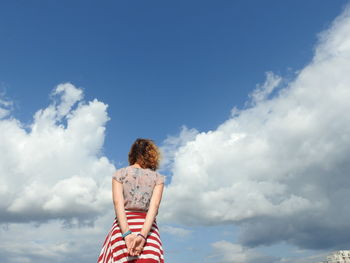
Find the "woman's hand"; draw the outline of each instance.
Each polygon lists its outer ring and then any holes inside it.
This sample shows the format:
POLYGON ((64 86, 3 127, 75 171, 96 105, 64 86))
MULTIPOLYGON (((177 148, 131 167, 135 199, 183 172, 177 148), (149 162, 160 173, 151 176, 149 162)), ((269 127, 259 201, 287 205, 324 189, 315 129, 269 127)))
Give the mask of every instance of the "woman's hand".
POLYGON ((135 239, 137 237, 135 233, 132 233, 128 235, 124 238, 127 248, 128 252, 128 254, 132 254, 131 253, 133 247, 132 246, 135 239))
POLYGON ((140 236, 136 236, 136 237, 133 241, 131 251, 131 255, 134 256, 139 256, 141 253, 146 242, 144 238, 140 236))

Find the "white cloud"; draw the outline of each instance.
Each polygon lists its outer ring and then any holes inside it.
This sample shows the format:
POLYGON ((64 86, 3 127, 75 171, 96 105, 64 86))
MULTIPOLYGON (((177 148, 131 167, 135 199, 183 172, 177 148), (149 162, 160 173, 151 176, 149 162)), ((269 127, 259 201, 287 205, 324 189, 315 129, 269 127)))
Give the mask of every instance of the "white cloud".
POLYGON ((278 262, 281 263, 311 263, 322 262, 328 259, 327 258, 328 253, 319 253, 317 254, 305 257, 302 257, 280 258, 278 262))
POLYGON ((270 256, 265 253, 252 248, 242 246, 242 245, 224 240, 220 240, 211 244, 212 249, 211 253, 207 256, 207 262, 213 262, 214 260, 218 263, 253 263, 257 262, 262 263, 313 263, 320 262, 326 260, 327 256, 330 252, 316 252, 311 255, 295 255, 291 257, 284 257, 270 256))
MULTIPOLYGON (((103 146, 105 134, 105 126, 109 118, 107 114, 107 105, 95 99, 88 102, 83 102, 83 92, 69 83, 57 85, 51 95, 51 104, 35 113, 33 121, 28 127, 10 115, 0 120, 0 227, 1 242, 0 247, 0 254, 1 262, 13 263, 68 262, 87 262, 97 258, 105 236, 114 219, 114 213, 111 195, 111 176, 115 169, 114 165, 103 155, 103 146)), ((0 105, 8 108, 11 104, 0 101, 0 105)))
POLYGON ((258 103, 267 99, 277 87, 281 84, 282 80, 282 78, 281 77, 276 75, 271 72, 267 72, 266 75, 266 80, 264 84, 262 85, 257 85, 256 88, 249 96, 251 100, 252 105, 256 105, 258 103))
POLYGON ((86 103, 82 99, 83 95, 82 90, 75 87, 69 83, 58 85, 52 93, 52 102, 48 107, 39 110, 35 113, 33 122, 29 125, 29 129, 18 120, 10 116, 0 120, 0 175, 2 183, 0 189, 0 222, 5 223, 35 221, 46 221, 50 219, 62 219, 68 222, 77 217, 82 222, 91 222, 97 215, 102 213, 111 204, 110 187, 110 179, 115 167, 103 154, 102 150, 105 133, 105 125, 109 118, 107 114, 107 105, 95 99, 86 103))
POLYGON ((8 116, 11 112, 13 104, 13 102, 5 98, 4 97, 4 93, 0 93, 0 120, 8 116))
POLYGON ((185 145, 189 141, 193 140, 198 133, 197 129, 191 128, 193 129, 189 129, 184 125, 183 125, 178 136, 168 136, 160 148, 162 157, 161 162, 161 169, 172 169, 173 163, 176 156, 175 156, 177 152, 176 150, 185 145))
POLYGON ((327 248, 350 245, 347 234, 350 230, 350 207, 348 201, 350 197, 349 163, 350 147, 350 60, 350 13, 348 8, 333 24, 330 29, 321 34, 320 40, 315 49, 315 55, 311 63, 299 72, 294 80, 288 83, 271 97, 270 95, 282 81, 280 77, 268 73, 266 82, 251 93, 251 107, 240 110, 234 109, 230 118, 213 131, 196 133, 193 139, 180 147, 174 149, 174 158, 172 183, 166 187, 160 215, 162 219, 179 223, 212 225, 226 223, 239 224, 241 232, 240 240, 244 245, 272 244, 283 240, 301 247, 312 248, 327 248))
POLYGON ((184 238, 185 237, 189 236, 192 232, 193 231, 180 227, 176 227, 168 225, 163 225, 165 226, 161 226, 161 229, 163 233, 167 233, 172 235, 184 238))
POLYGON ((97 218, 94 225, 82 226, 77 219, 72 220, 71 224, 63 226, 58 220, 53 220, 48 223, 37 225, 33 223, 20 224, 10 223, 7 228, 3 224, 0 230, 1 239, 0 248, 0 256, 1 262, 12 263, 36 263, 55 262, 59 263, 74 262, 96 262, 102 246, 102 244, 109 228, 112 224, 114 211, 110 208, 104 215, 97 218))
POLYGON ((6 109, 0 108, 0 119, 1 119, 9 115, 10 113, 10 111, 6 109))
POLYGON ((255 262, 266 263, 272 263, 277 262, 275 258, 265 255, 253 249, 244 247, 239 244, 232 243, 225 240, 221 240, 213 243, 211 245, 213 249, 212 253, 208 257, 208 262, 213 262, 214 259, 218 263, 251 263, 255 262))
POLYGON ((83 91, 80 89, 75 88, 72 84, 68 83, 64 83, 66 84, 61 84, 57 86, 55 90, 53 91, 51 96, 54 97, 55 95, 59 95, 59 101, 57 106, 56 104, 57 114, 60 118, 61 117, 65 116, 70 112, 73 105, 77 102, 81 100, 83 96, 83 91))

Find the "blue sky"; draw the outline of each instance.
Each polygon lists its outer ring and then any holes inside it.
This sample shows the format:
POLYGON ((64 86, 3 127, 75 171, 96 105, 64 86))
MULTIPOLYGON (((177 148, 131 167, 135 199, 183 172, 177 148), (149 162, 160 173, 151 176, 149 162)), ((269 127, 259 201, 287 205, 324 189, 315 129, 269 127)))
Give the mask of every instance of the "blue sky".
POLYGON ((234 106, 242 106, 247 99, 247 94, 254 89, 256 84, 264 81, 266 71, 271 71, 284 75, 299 69, 312 58, 313 47, 317 39, 317 34, 326 28, 341 11, 347 1, 313 1, 210 1, 155 1, 139 2, 115 1, 1 1, 1 23, 0 27, 2 38, 0 49, 2 62, 0 66, 2 88, 10 98, 16 102, 15 115, 28 122, 36 110, 48 104, 48 94, 57 84, 68 81, 84 89, 86 99, 96 98, 108 104, 111 120, 108 125, 106 146, 109 158, 125 161, 125 153, 136 136, 153 137, 159 144, 170 134, 176 134, 182 124, 204 131, 214 128, 226 119, 234 106))
MULTIPOLYGON (((104 156, 116 167, 126 165, 130 145, 138 137, 153 138, 162 148, 167 146, 167 138, 178 138, 182 143, 170 146, 170 166, 162 171, 166 176, 169 189, 169 200, 164 205, 176 202, 175 187, 171 189, 172 179, 179 184, 187 182, 182 169, 186 163, 182 159, 191 150, 179 151, 180 147, 191 141, 198 144, 198 149, 202 149, 198 134, 203 133, 203 140, 209 142, 209 131, 217 132, 219 126, 231 119, 231 110, 235 107, 247 113, 249 96, 258 87, 270 88, 267 72, 273 72, 271 81, 275 80, 279 89, 290 87, 301 71, 313 60, 320 41, 319 34, 330 28, 334 19, 342 13, 348 1, 340 0, 233 1, 151 1, 0 1, 0 89, 2 100, 11 102, 10 117, 18 120, 23 126, 35 123, 33 116, 40 109, 44 109, 53 103, 50 95, 57 85, 69 82, 84 93, 81 98, 75 100, 87 103, 96 99, 109 107, 105 111, 110 119, 101 120, 100 126, 106 128, 102 137, 96 144, 103 142, 91 155, 95 157, 104 156), (180 133, 183 125, 192 130, 188 137, 180 133), (177 153, 178 159, 171 156, 177 153), (175 172, 179 173, 177 181, 175 172)), ((227 221, 216 221, 209 216, 201 225, 196 217, 177 207, 174 212, 183 213, 183 217, 173 215, 162 219, 162 225, 167 226, 163 239, 168 262, 251 262, 247 261, 235 261, 212 243, 226 240, 228 249, 236 243, 246 247, 246 252, 263 262, 280 262, 281 258, 306 257, 334 249, 343 248, 341 242, 318 244, 312 239, 300 239, 289 236, 268 240, 263 237, 259 240, 249 239, 250 233, 245 232, 251 218, 254 222, 265 222, 264 213, 253 218, 228 217, 227 221), (171 234, 171 227, 188 230, 183 236, 171 234)), ((0 252, 1 262, 11 262, 12 240, 8 239, 5 247, 0 252)), ((99 247, 94 247, 89 258, 79 257, 79 253, 74 252, 74 262, 95 262, 91 255, 99 253, 99 247)), ((107 217, 104 226, 94 237, 102 238, 89 245, 100 244, 109 226, 107 217)), ((31 262, 39 262, 39 255, 24 254, 20 256, 31 262)), ((42 222, 42 218, 25 214, 35 222, 42 222)), ((241 130, 248 135, 255 129, 247 127, 241 130)), ((209 166, 204 174, 212 175, 214 167, 209 166)), ((2 219, 2 223, 11 226, 11 219, 2 219)), ((233 157, 226 164, 240 163, 233 157)), ((9 177, 17 173, 4 169, 9 177)), ((66 124, 66 119, 60 119, 59 123, 66 124)), ((93 218, 93 212, 88 210, 89 215, 93 218)), ((343 244, 350 244, 347 239, 343 244)), ((297 192, 290 191, 291 196, 297 192)), ((41 242, 46 245, 44 237, 41 242)), ((193 199, 197 198, 194 191, 193 199)))

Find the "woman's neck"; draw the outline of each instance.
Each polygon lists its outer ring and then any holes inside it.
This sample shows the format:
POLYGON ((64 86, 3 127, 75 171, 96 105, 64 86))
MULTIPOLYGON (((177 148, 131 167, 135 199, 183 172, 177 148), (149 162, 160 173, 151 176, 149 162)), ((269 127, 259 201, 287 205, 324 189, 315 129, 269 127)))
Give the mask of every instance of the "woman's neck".
POLYGON ((138 163, 134 163, 133 165, 130 165, 134 167, 142 168, 138 163))

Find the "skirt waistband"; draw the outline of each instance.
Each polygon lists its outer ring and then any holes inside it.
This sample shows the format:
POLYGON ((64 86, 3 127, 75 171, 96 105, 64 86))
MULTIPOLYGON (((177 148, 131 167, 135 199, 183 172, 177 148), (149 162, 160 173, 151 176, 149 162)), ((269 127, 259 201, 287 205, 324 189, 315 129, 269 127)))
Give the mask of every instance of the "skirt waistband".
MULTIPOLYGON (((127 217, 134 216, 132 215, 140 216, 145 218, 147 215, 147 211, 141 211, 129 210, 125 210, 125 213, 127 217)), ((114 217, 117 219, 117 216, 114 217)))
POLYGON ((129 212, 142 213, 147 213, 147 211, 141 210, 130 210, 126 209, 125 212, 129 212))

